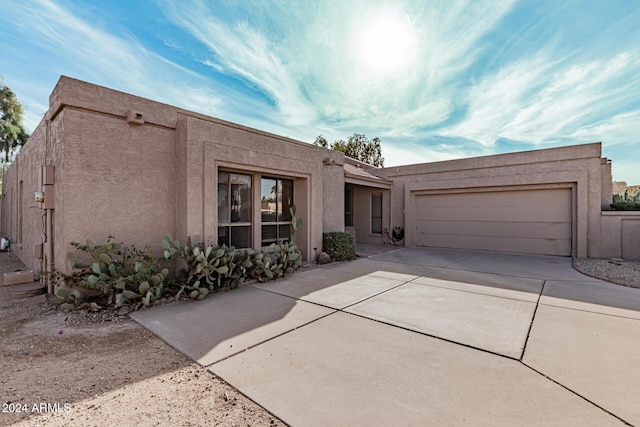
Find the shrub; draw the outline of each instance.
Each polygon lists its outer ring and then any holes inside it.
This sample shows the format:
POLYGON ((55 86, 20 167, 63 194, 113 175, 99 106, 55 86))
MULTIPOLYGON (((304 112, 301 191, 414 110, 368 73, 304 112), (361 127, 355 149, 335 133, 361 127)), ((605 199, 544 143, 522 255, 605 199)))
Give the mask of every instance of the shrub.
POLYGON ((636 211, 640 210, 640 205, 639 203, 629 202, 620 202, 618 203, 609 204, 611 205, 609 206, 615 210, 626 211, 636 211))
POLYGON ((281 244, 274 244, 270 245, 266 252, 257 250, 252 254, 251 259, 253 266, 248 273, 250 277, 262 282, 275 279, 284 275, 292 273, 300 267, 302 260, 302 255, 294 242, 285 242, 281 244))
POLYGON ((285 242, 279 245, 273 245, 278 263, 282 264, 282 269, 285 275, 292 273, 298 269, 302 262, 302 255, 297 246, 293 241, 285 242))
POLYGON ((279 245, 273 244, 268 248, 268 253, 258 250, 251 252, 244 250, 237 250, 233 247, 227 247, 209 246, 205 248, 201 245, 192 245, 181 246, 178 241, 167 235, 162 243, 165 259, 172 259, 179 256, 185 260, 187 268, 180 273, 185 282, 181 287, 178 296, 184 294, 194 299, 202 299, 209 293, 226 287, 233 288, 237 287, 241 280, 251 278, 261 281, 271 280, 293 272, 301 266, 302 256, 294 242, 283 243, 279 245))
POLYGON ((355 259, 356 257, 355 243, 353 238, 350 234, 343 232, 330 232, 326 233, 323 233, 323 251, 327 253, 334 261, 347 261, 355 259))
POLYGON ((201 244, 181 246, 177 240, 173 240, 168 234, 161 243, 164 250, 165 259, 172 260, 177 257, 183 258, 188 267, 182 270, 180 276, 183 282, 177 296, 184 294, 193 299, 202 299, 209 293, 224 288, 233 288, 237 287, 241 279, 246 277, 247 269, 253 266, 247 251, 238 251, 233 247, 221 246, 209 246, 205 248, 201 244))
POLYGON ((163 263, 154 256, 149 248, 138 249, 134 246, 130 247, 114 241, 114 236, 108 236, 107 240, 101 245, 88 238, 84 244, 74 242, 70 244, 81 252, 81 256, 90 262, 79 261, 77 254, 71 251, 67 255, 72 274, 68 275, 55 271, 52 276, 55 282, 63 282, 72 291, 58 290, 54 303, 69 303, 70 297, 76 303, 83 299, 78 292, 72 289, 79 287, 101 291, 107 298, 107 304, 115 303, 116 308, 128 304, 139 303, 146 306, 157 299, 163 296, 164 288, 168 274, 168 269, 163 267, 163 263))
POLYGON ((613 195, 613 203, 609 206, 615 210, 631 211, 640 210, 640 193, 636 194, 634 197, 630 197, 628 191, 625 191, 624 195, 616 194, 613 195))
POLYGON ((243 279, 252 278, 261 281, 271 280, 293 272, 301 266, 302 256, 294 242, 271 245, 266 252, 259 250, 252 252, 224 246, 206 246, 199 244, 183 246, 167 234, 161 243, 164 253, 164 260, 158 260, 147 246, 141 250, 115 242, 113 236, 109 236, 103 244, 98 244, 89 238, 85 244, 71 243, 81 252, 80 257, 91 262, 81 262, 73 251, 67 254, 73 274, 67 275, 57 271, 51 274, 53 282, 66 287, 58 287, 53 302, 69 309, 78 308, 100 309, 97 305, 88 301, 92 296, 79 291, 78 287, 95 290, 106 297, 106 303, 118 307, 127 306, 134 309, 148 305, 164 295, 167 287, 178 298, 183 295, 193 299, 202 299, 210 293, 225 288, 236 288, 243 279), (175 262, 179 257, 185 261, 187 268, 181 270, 177 279, 168 280, 169 269, 162 267, 175 262))

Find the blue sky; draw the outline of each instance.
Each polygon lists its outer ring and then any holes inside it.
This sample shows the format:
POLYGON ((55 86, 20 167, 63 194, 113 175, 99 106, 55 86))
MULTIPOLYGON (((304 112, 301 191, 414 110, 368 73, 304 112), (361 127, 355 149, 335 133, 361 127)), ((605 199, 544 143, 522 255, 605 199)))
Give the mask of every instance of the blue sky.
POLYGON ((25 125, 32 130, 48 108, 48 96, 62 74, 307 142, 322 134, 329 140, 344 139, 355 132, 381 138, 387 166, 602 141, 603 155, 613 160, 613 179, 640 185, 640 2, 633 0, 585 1, 569 0, 369 1, 289 1, 95 0, 5 0, 0 3, 0 74, 26 108, 25 125))

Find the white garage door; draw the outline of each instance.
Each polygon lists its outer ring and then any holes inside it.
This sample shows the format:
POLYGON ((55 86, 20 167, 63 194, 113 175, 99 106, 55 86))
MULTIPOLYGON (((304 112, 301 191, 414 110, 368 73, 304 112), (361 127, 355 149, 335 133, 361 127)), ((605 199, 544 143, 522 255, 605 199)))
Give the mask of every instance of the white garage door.
POLYGON ((571 256, 571 188, 531 190, 417 195, 414 200, 415 217, 415 244, 420 246, 477 249, 498 251, 571 256))

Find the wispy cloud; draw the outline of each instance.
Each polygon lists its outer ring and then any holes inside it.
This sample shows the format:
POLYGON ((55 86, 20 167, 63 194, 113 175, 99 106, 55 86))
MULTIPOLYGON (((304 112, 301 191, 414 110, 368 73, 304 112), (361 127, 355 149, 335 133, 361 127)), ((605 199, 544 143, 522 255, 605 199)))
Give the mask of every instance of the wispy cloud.
POLYGON ((619 156, 640 156, 640 26, 640 5, 623 0, 602 3, 578 0, 572 2, 468 0, 401 1, 371 0, 304 2, 285 0, 274 2, 256 1, 157 0, 144 6, 150 14, 120 14, 140 6, 115 0, 106 5, 75 0, 22 0, 4 8, 0 20, 0 48, 4 53, 0 73, 26 104, 26 121, 34 126, 46 109, 47 97, 60 73, 253 127, 310 142, 320 133, 329 139, 345 138, 354 132, 381 137, 388 165, 480 155, 532 147, 602 141, 618 175, 619 156))
MULTIPOLYGON (((381 2, 323 2, 303 10, 292 3, 251 3, 251 17, 222 20, 219 16, 224 14, 200 1, 195 1, 189 4, 168 2, 163 3, 168 18, 183 28, 209 49, 212 55, 207 61, 217 72, 224 71, 238 76, 273 100, 281 121, 289 126, 330 124, 338 131, 352 128, 387 130, 408 134, 417 127, 435 125, 447 119, 454 108, 446 89, 475 57, 474 44, 509 10, 510 2, 459 2, 455 8, 446 7, 445 3, 410 4, 390 6, 381 2), (410 26, 415 46, 410 66, 380 78, 368 70, 373 66, 361 57, 362 29, 381 23, 380 14, 397 16, 405 25, 410 26)), ((364 33, 370 35, 371 31, 385 32, 381 26, 364 33)))
POLYGON ((636 51, 627 51, 594 61, 580 62, 553 58, 544 52, 533 58, 507 65, 494 74, 488 75, 469 90, 468 112, 462 121, 443 131, 444 134, 460 136, 475 140, 487 146, 492 146, 497 139, 502 138, 538 144, 551 142, 565 138, 588 139, 610 139, 613 132, 630 137, 637 124, 634 120, 640 110, 616 114, 621 109, 632 108, 640 97, 640 58, 636 51), (609 117, 607 126, 600 122, 601 117, 609 117))
POLYGON ((3 19, 18 22, 25 37, 45 55, 39 62, 37 57, 32 59, 41 72, 52 71, 46 66, 49 61, 55 64, 54 69, 65 74, 84 79, 158 100, 213 113, 223 104, 223 100, 217 96, 201 76, 148 50, 138 40, 123 29, 120 35, 114 35, 82 19, 70 9, 49 0, 19 2, 7 9, 3 19), (183 77, 189 76, 188 83, 183 77))
POLYGON ((487 154, 487 153, 477 150, 470 153, 466 145, 459 140, 451 140, 441 137, 430 137, 427 141, 423 140, 414 140, 410 142, 403 139, 398 140, 393 138, 385 139, 386 143, 383 149, 383 153, 385 160, 385 166, 392 166, 443 161, 487 154))
POLYGON ((582 140, 596 140, 600 137, 605 136, 604 142, 605 146, 632 143, 640 143, 640 109, 617 114, 605 119, 596 121, 594 123, 585 125, 576 130, 572 135, 574 138, 582 140))
POLYGON ((464 137, 490 148, 497 146, 496 142, 505 139, 527 145, 546 145, 602 141, 606 145, 613 141, 614 134, 630 138, 627 142, 638 141, 637 125, 632 118, 640 108, 640 64, 638 46, 640 30, 633 22, 640 18, 640 8, 629 3, 617 2, 607 5, 596 3, 555 3, 535 6, 522 3, 495 31, 499 36, 494 40, 504 47, 494 50, 483 59, 485 65, 477 75, 474 83, 462 91, 466 99, 464 112, 448 126, 438 130, 447 135, 464 137))
POLYGON ((301 105, 302 96, 297 83, 276 53, 274 44, 266 37, 245 21, 229 23, 224 22, 217 17, 214 9, 210 9, 200 2, 196 2, 188 7, 184 7, 184 3, 176 4, 169 2, 165 4, 167 16, 191 34, 201 43, 208 48, 213 55, 202 62, 217 71, 236 75, 252 85, 282 106, 282 110, 286 114, 289 105, 301 105))

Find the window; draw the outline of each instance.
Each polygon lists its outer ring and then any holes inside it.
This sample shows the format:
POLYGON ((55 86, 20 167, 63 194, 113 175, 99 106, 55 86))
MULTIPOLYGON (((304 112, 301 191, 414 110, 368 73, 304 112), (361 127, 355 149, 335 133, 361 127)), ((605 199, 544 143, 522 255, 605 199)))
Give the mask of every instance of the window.
POLYGON ((371 234, 382 234, 382 194, 372 194, 371 201, 371 234))
POLYGON ((267 246, 271 244, 289 240, 290 237, 291 217, 290 209, 293 204, 293 181, 284 179, 263 177, 261 180, 261 239, 262 246, 267 246))
POLYGON ((252 180, 250 175, 245 175, 221 171, 218 172, 218 244, 221 245, 233 246, 237 248, 248 248, 252 246, 251 242, 252 226, 252 195, 251 188, 252 180))
POLYGON ((345 211, 344 216, 345 227, 352 227, 354 224, 353 220, 354 216, 354 187, 350 185, 345 185, 345 196, 344 207, 345 211))

